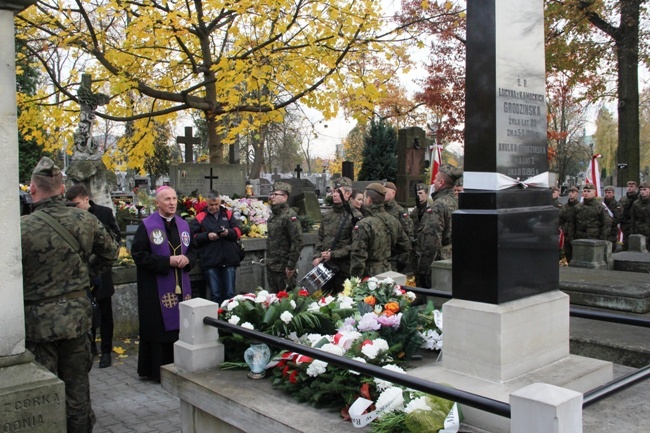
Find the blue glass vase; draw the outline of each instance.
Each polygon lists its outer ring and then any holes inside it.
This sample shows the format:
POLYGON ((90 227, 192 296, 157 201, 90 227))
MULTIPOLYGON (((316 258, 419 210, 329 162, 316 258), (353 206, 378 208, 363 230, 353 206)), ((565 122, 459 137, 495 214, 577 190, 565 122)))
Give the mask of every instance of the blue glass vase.
POLYGON ((261 379, 265 377, 265 368, 270 359, 270 349, 265 343, 253 342, 250 346, 244 353, 244 360, 251 370, 248 374, 248 377, 252 379, 261 379))

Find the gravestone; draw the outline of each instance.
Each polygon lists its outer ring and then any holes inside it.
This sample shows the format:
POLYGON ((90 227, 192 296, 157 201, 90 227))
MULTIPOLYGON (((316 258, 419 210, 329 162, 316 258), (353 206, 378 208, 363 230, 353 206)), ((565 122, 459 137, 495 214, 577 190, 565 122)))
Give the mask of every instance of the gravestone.
POLYGON ((244 167, 239 165, 221 164, 191 164, 184 163, 176 165, 170 166, 170 186, 176 189, 178 195, 189 195, 195 192, 204 195, 208 193, 212 184, 212 189, 218 190, 220 194, 232 197, 235 193, 239 196, 243 196, 245 191, 245 183, 246 175, 244 167))
POLYGON ((0 142, 3 153, 0 165, 5 188, 0 189, 0 230, 2 234, 3 246, 0 256, 7 270, 0 283, 0 295, 2 299, 0 306, 0 357, 0 432, 61 433, 66 431, 65 388, 63 382, 35 361, 33 356, 25 347, 25 324, 24 319, 23 272, 38 272, 38 269, 22 269, 21 256, 21 237, 19 207, 19 195, 16 188, 8 185, 19 186, 18 166, 19 154, 17 121, 15 52, 14 45, 15 36, 14 15, 35 2, 27 0, 18 0, 9 2, 0 2, 0 85, 0 142))
POLYGON ((185 132, 185 136, 177 136, 176 139, 178 144, 185 144, 185 163, 194 163, 193 152, 193 146, 201 143, 201 138, 193 136, 193 127, 185 127, 184 132, 185 132))
POLYGON ((140 190, 140 189, 144 189, 147 193, 150 191, 150 179, 147 177, 134 177, 133 179, 134 189, 136 188, 140 190))
POLYGON ((342 164, 342 176, 344 177, 348 177, 351 181, 355 181, 354 172, 354 162, 350 161, 343 161, 342 164))
POLYGON ((262 197, 268 197, 268 195, 272 193, 272 184, 268 179, 264 178, 260 178, 259 181, 259 194, 256 194, 262 197))
POLYGON ((402 205, 408 207, 415 206, 415 184, 425 182, 425 156, 427 147, 425 131, 421 128, 417 127, 411 127, 398 130, 398 138, 397 149, 398 159, 396 183, 397 189, 395 200, 402 205))
POLYGON ((290 179, 282 179, 282 181, 292 185, 292 191, 289 197, 288 204, 292 207, 297 207, 299 215, 308 215, 316 223, 320 223, 322 216, 320 210, 320 206, 315 192, 315 188, 312 182, 306 179, 290 179))

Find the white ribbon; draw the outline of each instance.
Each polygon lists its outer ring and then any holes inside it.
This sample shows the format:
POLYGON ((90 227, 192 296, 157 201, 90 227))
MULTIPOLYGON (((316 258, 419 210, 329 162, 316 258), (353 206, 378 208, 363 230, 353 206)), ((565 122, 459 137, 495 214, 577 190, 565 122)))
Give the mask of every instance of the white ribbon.
MULTIPOLYGON (((364 427, 380 416, 392 402, 391 401, 373 411, 363 415, 363 412, 374 403, 370 400, 360 397, 359 397, 348 410, 349 414, 351 417, 351 421, 354 427, 359 428, 364 427)), ((454 403, 444 422, 444 428, 437 433, 457 433, 460 426, 460 417, 457 403, 454 403)))
POLYGON ((496 191, 511 188, 515 186, 520 186, 524 188, 532 187, 535 188, 549 188, 549 172, 545 172, 529 178, 524 181, 510 177, 500 173, 492 172, 464 172, 463 177, 464 189, 470 189, 496 191))

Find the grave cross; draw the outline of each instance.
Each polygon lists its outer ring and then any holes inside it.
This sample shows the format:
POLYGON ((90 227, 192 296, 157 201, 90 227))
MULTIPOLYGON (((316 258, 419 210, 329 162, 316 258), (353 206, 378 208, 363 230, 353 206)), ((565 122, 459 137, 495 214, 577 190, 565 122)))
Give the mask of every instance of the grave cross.
POLYGON ((219 178, 219 176, 214 176, 213 173, 213 169, 211 166, 210 170, 210 174, 209 176, 205 176, 204 178, 209 179, 210 185, 209 189, 210 191, 213 190, 213 179, 215 180, 219 178))
POLYGON ((300 175, 303 170, 300 165, 299 163, 296 167, 296 169, 294 170, 296 173, 297 178, 300 179, 301 177, 301 175, 300 175))
POLYGON ((185 144, 185 163, 193 163, 193 145, 197 145, 201 143, 201 138, 193 136, 193 127, 185 127, 185 136, 177 136, 177 144, 185 144))

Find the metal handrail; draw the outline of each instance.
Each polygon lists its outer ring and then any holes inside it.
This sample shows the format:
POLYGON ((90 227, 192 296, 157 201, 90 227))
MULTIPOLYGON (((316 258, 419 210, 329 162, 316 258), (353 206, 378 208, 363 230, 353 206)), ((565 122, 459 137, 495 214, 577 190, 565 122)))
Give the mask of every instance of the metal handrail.
POLYGON ((288 340, 238 326, 207 316, 203 320, 203 324, 238 334, 250 339, 319 359, 345 368, 385 380, 416 390, 444 398, 494 414, 509 418, 511 417, 511 409, 509 404, 485 397, 442 385, 422 379, 399 373, 370 364, 364 363, 292 342, 288 340))
POLYGON ((627 388, 650 377, 650 365, 633 371, 610 382, 585 393, 583 399, 583 409, 601 400, 627 388))

